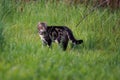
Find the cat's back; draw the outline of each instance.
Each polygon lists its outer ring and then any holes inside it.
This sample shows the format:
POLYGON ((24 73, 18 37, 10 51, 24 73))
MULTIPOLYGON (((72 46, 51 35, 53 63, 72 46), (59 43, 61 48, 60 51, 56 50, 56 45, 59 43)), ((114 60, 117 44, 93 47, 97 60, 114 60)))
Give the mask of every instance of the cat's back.
POLYGON ((62 31, 72 31, 66 26, 47 26, 48 31, 52 30, 53 32, 53 30, 62 31))

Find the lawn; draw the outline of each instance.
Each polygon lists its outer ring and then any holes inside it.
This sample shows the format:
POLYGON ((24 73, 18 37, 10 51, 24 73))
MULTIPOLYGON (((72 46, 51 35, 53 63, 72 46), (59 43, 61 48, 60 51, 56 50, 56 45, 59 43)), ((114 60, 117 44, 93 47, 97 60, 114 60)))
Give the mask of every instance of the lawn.
POLYGON ((120 10, 112 11, 108 8, 99 8, 95 9, 92 13, 89 13, 89 8, 93 8, 90 6, 86 7, 83 5, 68 5, 64 3, 51 3, 39 2, 21 3, 16 3, 16 4, 8 1, 4 2, 0 2, 0 8, 1 12, 0 13, 0 80, 119 80, 120 72, 120 10), (45 22, 49 25, 64 25, 69 27, 73 32, 74 36, 78 39, 83 39, 84 43, 73 48, 70 47, 70 41, 66 51, 62 51, 62 49, 55 43, 53 43, 52 48, 52 49, 42 46, 42 43, 39 37, 37 29, 37 24, 40 20, 40 22, 45 22), (76 25, 81 19, 82 21, 77 28, 76 25), (89 14, 89 15, 83 20, 84 15, 88 14, 89 14))

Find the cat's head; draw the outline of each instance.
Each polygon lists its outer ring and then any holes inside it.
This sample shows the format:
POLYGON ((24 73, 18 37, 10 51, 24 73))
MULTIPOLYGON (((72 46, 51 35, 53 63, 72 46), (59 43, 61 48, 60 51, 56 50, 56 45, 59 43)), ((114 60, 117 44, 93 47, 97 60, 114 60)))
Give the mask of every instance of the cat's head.
POLYGON ((47 24, 43 22, 39 22, 37 26, 39 33, 40 34, 42 35, 43 34, 47 32, 47 24))

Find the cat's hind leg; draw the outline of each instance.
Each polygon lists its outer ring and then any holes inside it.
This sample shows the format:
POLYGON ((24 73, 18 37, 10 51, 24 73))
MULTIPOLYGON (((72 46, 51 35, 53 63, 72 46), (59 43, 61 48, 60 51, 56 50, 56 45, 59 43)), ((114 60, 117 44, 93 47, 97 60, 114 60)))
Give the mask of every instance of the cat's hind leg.
POLYGON ((69 40, 68 37, 64 35, 61 39, 60 43, 63 50, 65 51, 67 48, 69 40))

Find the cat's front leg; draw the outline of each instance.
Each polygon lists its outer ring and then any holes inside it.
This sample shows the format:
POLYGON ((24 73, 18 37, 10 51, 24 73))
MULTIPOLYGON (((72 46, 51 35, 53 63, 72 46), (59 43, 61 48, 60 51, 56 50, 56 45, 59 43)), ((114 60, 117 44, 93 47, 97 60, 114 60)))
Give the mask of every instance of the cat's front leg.
POLYGON ((49 40, 48 39, 47 44, 49 47, 49 48, 53 47, 50 45, 52 45, 52 41, 50 40, 49 40))
POLYGON ((47 41, 43 40, 42 42, 42 46, 49 46, 47 47, 52 48, 52 41, 47 41))
POLYGON ((44 40, 42 40, 42 46, 47 46, 47 42, 44 40))

